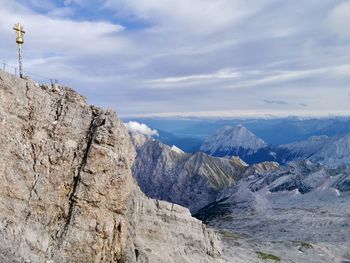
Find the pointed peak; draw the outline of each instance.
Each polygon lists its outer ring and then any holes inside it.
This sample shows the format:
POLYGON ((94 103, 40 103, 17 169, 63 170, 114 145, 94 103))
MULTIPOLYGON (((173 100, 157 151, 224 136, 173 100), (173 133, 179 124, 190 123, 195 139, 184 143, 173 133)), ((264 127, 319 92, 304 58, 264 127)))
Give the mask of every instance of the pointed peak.
POLYGON ((237 125, 233 127, 229 126, 225 126, 218 130, 203 143, 201 150, 207 153, 211 154, 218 151, 223 152, 229 152, 233 149, 237 149, 241 148, 247 150, 251 150, 254 152, 261 148, 268 146, 263 140, 258 137, 242 125, 237 125))
POLYGON ((218 131, 223 130, 229 130, 240 129, 244 128, 242 129, 247 129, 246 127, 241 124, 238 124, 233 126, 227 125, 223 126, 223 127, 218 129, 218 131))
POLYGON ((215 133, 235 133, 233 132, 247 133, 254 134, 251 131, 241 124, 240 124, 233 126, 229 126, 227 125, 223 127, 218 129, 215 133))
POLYGON ((232 159, 230 160, 236 164, 240 165, 244 167, 249 167, 249 165, 245 162, 238 156, 233 156, 229 159, 232 159))
POLYGON ((180 154, 186 153, 184 151, 177 147, 178 146, 173 145, 171 148, 172 151, 180 154))

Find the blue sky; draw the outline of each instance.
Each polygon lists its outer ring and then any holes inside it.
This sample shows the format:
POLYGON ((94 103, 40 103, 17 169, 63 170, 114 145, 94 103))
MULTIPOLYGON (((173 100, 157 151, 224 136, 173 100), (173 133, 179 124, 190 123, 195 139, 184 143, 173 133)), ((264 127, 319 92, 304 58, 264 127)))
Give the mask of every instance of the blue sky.
POLYGON ((120 116, 170 116, 231 117, 282 116, 294 115, 309 116, 350 115, 350 13, 350 1, 328 0, 249 0, 100 0, 96 1, 78 0, 55 1, 29 0, 6 1, 0 0, 0 60, 16 66, 16 49, 12 27, 18 21, 23 23, 27 32, 25 38, 24 69, 38 78, 34 74, 56 79, 85 95, 89 102, 103 107, 116 109, 120 116))

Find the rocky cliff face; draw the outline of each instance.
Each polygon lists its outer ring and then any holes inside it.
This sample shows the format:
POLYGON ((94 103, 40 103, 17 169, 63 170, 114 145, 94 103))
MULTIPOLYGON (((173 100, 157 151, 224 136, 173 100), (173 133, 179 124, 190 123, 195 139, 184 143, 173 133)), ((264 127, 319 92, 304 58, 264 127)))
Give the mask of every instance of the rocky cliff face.
POLYGON ((220 241, 214 232, 208 229, 199 221, 192 218, 186 209, 169 204, 148 199, 141 193, 131 176, 131 167, 135 154, 128 135, 123 125, 113 112, 87 105, 84 98, 68 88, 41 86, 30 80, 22 80, 0 71, 0 141, 1 149, 0 172, 0 262, 219 262, 221 250, 220 241))
POLYGON ((196 219, 192 217, 188 209, 177 205, 152 199, 147 199, 142 195, 133 199, 132 209, 133 211, 131 220, 132 226, 134 251, 138 262, 146 263, 162 263, 167 262, 186 263, 201 262, 206 263, 227 262, 221 259, 221 240, 213 230, 208 229, 196 219))

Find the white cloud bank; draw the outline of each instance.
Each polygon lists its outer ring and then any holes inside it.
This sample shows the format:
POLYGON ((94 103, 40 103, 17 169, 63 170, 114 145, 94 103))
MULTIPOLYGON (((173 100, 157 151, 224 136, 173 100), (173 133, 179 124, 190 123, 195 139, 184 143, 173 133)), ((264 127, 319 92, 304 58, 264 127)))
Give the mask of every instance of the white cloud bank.
POLYGON ((148 136, 157 136, 159 135, 157 130, 152 129, 145 124, 140 123, 132 121, 127 122, 129 123, 125 123, 125 125, 129 132, 133 133, 134 134, 142 134, 148 136))

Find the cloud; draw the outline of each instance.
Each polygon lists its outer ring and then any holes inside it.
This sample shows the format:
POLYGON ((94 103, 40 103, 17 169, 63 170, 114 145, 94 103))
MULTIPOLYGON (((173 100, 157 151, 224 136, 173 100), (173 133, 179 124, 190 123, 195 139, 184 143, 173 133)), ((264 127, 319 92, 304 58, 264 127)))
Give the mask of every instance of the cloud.
MULTIPOLYGON (((109 22, 97 21, 93 22, 85 20, 79 21, 37 13, 26 7, 15 3, 11 3, 0 1, 3 8, 0 11, 0 22, 2 25, 0 29, 0 33, 5 36, 7 41, 13 40, 13 36, 12 27, 15 22, 20 21, 24 26, 27 32, 25 36, 25 54, 30 57, 47 55, 47 53, 59 53, 73 57, 86 56, 90 57, 99 55, 116 53, 122 48, 124 52, 124 43, 119 34, 124 30, 123 26, 109 22)), ((55 12, 54 8, 51 12, 55 12)))
POLYGON ((156 0, 110 0, 105 2, 105 8, 111 8, 116 10, 117 15, 134 19, 150 22, 154 25, 153 32, 165 31, 170 32, 180 32, 182 35, 185 34, 200 36, 212 34, 225 30, 241 21, 244 18, 254 13, 263 6, 265 6, 268 1, 264 4, 260 4, 256 1, 255 5, 246 3, 245 1, 237 0, 218 0, 213 2, 212 0, 179 0, 175 1, 169 0, 160 1, 156 0))
POLYGON ((304 103, 299 103, 298 105, 303 107, 307 107, 308 105, 304 103))
POLYGON ((130 133, 141 134, 148 136, 158 136, 159 134, 157 130, 154 130, 147 126, 147 125, 132 121, 128 121, 130 122, 124 124, 129 131, 130 133))
POLYGON ((213 73, 205 74, 200 74, 184 76, 171 77, 158 79, 154 79, 149 81, 148 83, 157 85, 158 84, 166 84, 187 83, 202 83, 202 81, 216 80, 227 79, 236 79, 240 77, 241 73, 233 69, 222 69, 213 73))
POLYGON ((350 1, 348 0, 342 2, 333 8, 333 9, 330 13, 327 20, 330 30, 332 31, 340 37, 345 38, 350 38, 349 26, 350 22, 350 1))
POLYGON ((263 99, 264 103, 269 104, 283 105, 287 105, 289 104, 285 101, 279 100, 269 100, 265 99, 264 101, 263 99))
POLYGON ((85 95, 90 103, 116 109, 121 116, 194 114, 207 115, 242 113, 258 114, 262 112, 281 113, 279 105, 289 114, 300 111, 299 101, 305 101, 310 115, 324 113, 349 112, 348 97, 340 94, 347 94, 350 77, 350 44, 344 40, 347 34, 348 13, 341 10, 347 10, 349 1, 327 0, 319 2, 311 1, 297 2, 290 0, 250 0, 178 0, 104 0, 98 1, 76 0, 57 1, 53 0, 18 0, 10 1, 0 0, 0 60, 13 65, 17 64, 17 48, 14 42, 13 24, 19 21, 23 23, 26 30, 24 49, 24 70, 35 79, 44 82, 51 78, 57 79, 63 84, 72 87, 85 95), (288 104, 262 102, 262 98, 283 98, 288 104))
MULTIPOLYGON (((208 111, 180 112, 167 112, 148 114, 138 114, 131 117, 146 118, 151 118, 155 117, 162 118, 170 118, 174 119, 181 118, 197 118, 195 117, 204 118, 211 118, 215 119, 228 118, 228 119, 235 118, 271 118, 291 116, 310 117, 310 110, 299 110, 291 112, 290 110, 276 110, 271 113, 271 110, 234 110, 232 111, 226 110, 224 111, 208 111)), ((345 110, 346 111, 335 111, 331 113, 326 110, 322 111, 319 111, 311 116, 316 117, 349 116, 349 112, 345 110)))
POLYGON ((203 83, 209 83, 221 81, 220 89, 231 89, 257 87, 267 85, 283 83, 324 76, 325 73, 329 76, 341 76, 350 77, 350 64, 346 64, 344 65, 339 65, 322 68, 322 67, 300 70, 258 70, 238 71, 234 69, 222 69, 212 73, 183 76, 177 76, 150 80, 146 83, 153 89, 163 89, 172 88, 173 90, 175 83, 177 89, 181 89, 181 87, 186 87, 189 85, 203 85, 203 83))

